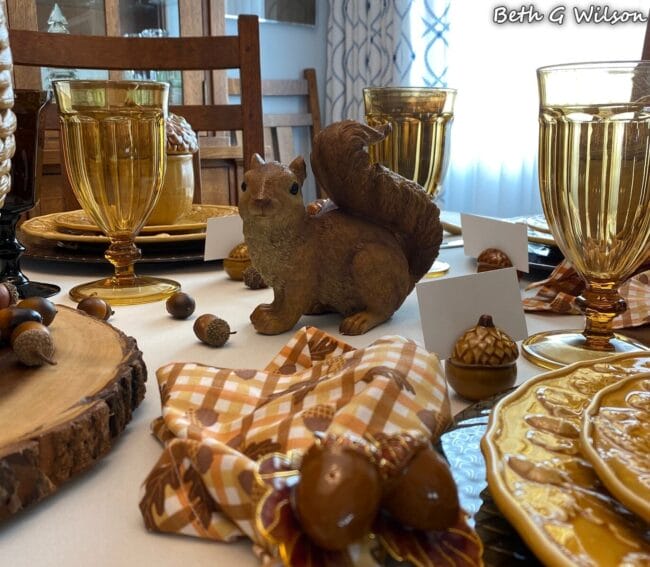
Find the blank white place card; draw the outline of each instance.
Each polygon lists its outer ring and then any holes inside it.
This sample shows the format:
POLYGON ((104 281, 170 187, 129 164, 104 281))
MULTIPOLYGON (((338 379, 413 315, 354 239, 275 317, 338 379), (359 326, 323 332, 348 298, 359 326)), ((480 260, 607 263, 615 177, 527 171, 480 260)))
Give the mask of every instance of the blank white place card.
POLYGON ((208 218, 207 223, 204 256, 205 261, 222 259, 226 258, 232 249, 238 244, 244 241, 242 218, 238 215, 229 215, 225 216, 208 218))
POLYGON ((516 269, 523 272, 529 272, 528 253, 528 229, 525 224, 487 217, 461 213, 461 224, 465 255, 476 258, 486 249, 491 248, 499 249, 507 255, 516 269))
POLYGON ((483 313, 491 315, 496 326, 502 329, 516 341, 526 338, 528 334, 519 285, 515 268, 508 268, 461 276, 422 280, 416 285, 416 289, 423 335, 426 349, 437 354, 441 360, 451 356, 455 342, 468 329, 475 326, 483 313))

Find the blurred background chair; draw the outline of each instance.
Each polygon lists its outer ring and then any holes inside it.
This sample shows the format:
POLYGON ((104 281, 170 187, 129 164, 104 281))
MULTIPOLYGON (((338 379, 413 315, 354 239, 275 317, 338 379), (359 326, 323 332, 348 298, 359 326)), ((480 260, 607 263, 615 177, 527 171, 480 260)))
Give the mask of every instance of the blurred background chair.
MULTIPOLYGON (((321 128, 321 118, 315 68, 303 69, 303 79, 280 79, 262 80, 263 114, 265 158, 288 164, 298 155, 303 155, 309 169, 309 156, 314 138, 321 128)), ((229 168, 230 174, 236 177, 229 184, 239 186, 243 172, 241 131, 232 132, 231 146, 217 145, 218 140, 202 139, 201 154, 204 178, 209 178, 212 171, 228 161, 235 165, 229 168)), ((321 197, 321 191, 309 171, 303 192, 307 200, 321 197)), ((241 79, 229 78, 227 82, 229 99, 238 100, 241 96, 241 79)), ((209 201, 219 197, 209 193, 210 189, 204 189, 204 195, 209 201)), ((216 184, 208 184, 211 188, 215 188, 216 184)))
MULTIPOLYGON (((262 117, 262 94, 260 73, 259 30, 257 16, 238 16, 238 35, 171 38, 114 37, 58 34, 15 29, 10 29, 10 40, 14 64, 30 67, 44 67, 52 69, 103 69, 123 72, 161 70, 190 72, 195 71, 210 72, 215 70, 238 69, 241 89, 240 101, 236 104, 187 104, 170 106, 170 111, 186 118, 195 131, 202 133, 241 131, 241 154, 246 168, 254 152, 264 155, 264 139, 262 117)), ((195 202, 203 202, 200 157, 198 153, 195 157, 195 202)), ((79 208, 68 186, 64 190, 63 203, 59 203, 58 211, 79 208)), ((46 114, 46 128, 58 130, 58 120, 55 107, 51 107, 46 114)), ((228 204, 237 204, 237 186, 230 185, 226 196, 228 204)))

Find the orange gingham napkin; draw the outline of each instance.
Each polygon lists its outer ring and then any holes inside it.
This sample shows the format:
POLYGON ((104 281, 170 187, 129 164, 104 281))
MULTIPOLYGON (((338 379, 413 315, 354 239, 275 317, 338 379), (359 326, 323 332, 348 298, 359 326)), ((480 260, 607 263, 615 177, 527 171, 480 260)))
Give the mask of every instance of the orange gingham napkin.
POLYGON ((334 434, 395 433, 406 430, 436 439, 451 421, 450 408, 444 375, 437 357, 410 340, 395 336, 381 338, 365 348, 358 350, 315 328, 308 327, 298 331, 264 370, 230 370, 188 363, 175 363, 160 368, 157 373, 162 402, 162 417, 152 423, 153 432, 164 444, 163 454, 145 481, 140 507, 148 529, 226 541, 245 535, 260 546, 267 545, 255 530, 255 472, 259 456, 278 451, 304 450, 314 442, 314 432, 323 431, 334 434))
MULTIPOLYGON (((539 288, 535 296, 523 299, 523 303, 525 311, 549 311, 562 314, 582 314, 581 310, 577 306, 575 300, 585 288, 584 282, 568 261, 564 260, 555 269, 547 279, 528 285, 527 290, 539 288)), ((626 302, 627 310, 613 320, 614 328, 634 327, 650 323, 650 257, 636 272, 633 276, 624 282, 619 288, 619 292, 626 302)))

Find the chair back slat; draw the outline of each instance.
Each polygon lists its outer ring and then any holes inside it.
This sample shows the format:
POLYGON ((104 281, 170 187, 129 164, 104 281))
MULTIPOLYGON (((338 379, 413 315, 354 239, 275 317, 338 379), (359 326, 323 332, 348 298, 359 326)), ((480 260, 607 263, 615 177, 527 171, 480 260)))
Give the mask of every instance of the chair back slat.
POLYGON ((235 36, 167 38, 134 38, 56 34, 25 30, 10 30, 10 41, 14 64, 20 65, 59 68, 122 70, 128 69, 139 70, 205 70, 239 68, 239 38, 235 36))
MULTIPOLYGON (((16 29, 9 30, 13 61, 16 66, 108 70, 112 79, 117 71, 140 70, 167 70, 182 71, 184 83, 189 75, 199 78, 185 87, 193 87, 192 92, 184 89, 184 105, 170 107, 170 111, 185 117, 197 132, 239 131, 241 135, 240 155, 243 155, 244 168, 249 167, 253 153, 264 154, 260 66, 258 17, 243 15, 238 18, 237 35, 170 38, 146 38, 116 37, 58 34, 16 29), (240 104, 195 104, 203 100, 204 81, 209 71, 238 68, 240 77, 240 104)), ((45 129, 58 130, 60 124, 53 104, 48 107, 45 116, 45 129)), ((197 176, 195 196, 201 202, 201 179, 197 176)), ((237 189, 230 191, 231 204, 237 204, 237 189)), ((200 155, 195 157, 195 170, 200 171, 200 155)), ((48 151, 53 158, 56 152, 48 151)))

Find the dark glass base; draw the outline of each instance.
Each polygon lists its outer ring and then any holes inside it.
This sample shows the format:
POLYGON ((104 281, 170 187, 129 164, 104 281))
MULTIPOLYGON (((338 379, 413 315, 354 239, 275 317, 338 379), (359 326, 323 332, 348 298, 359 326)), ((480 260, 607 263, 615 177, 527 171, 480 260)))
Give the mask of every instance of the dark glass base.
POLYGON ((17 288, 22 298, 35 297, 40 297, 47 298, 57 294, 62 290, 59 286, 52 284, 30 281, 29 282, 17 288))

